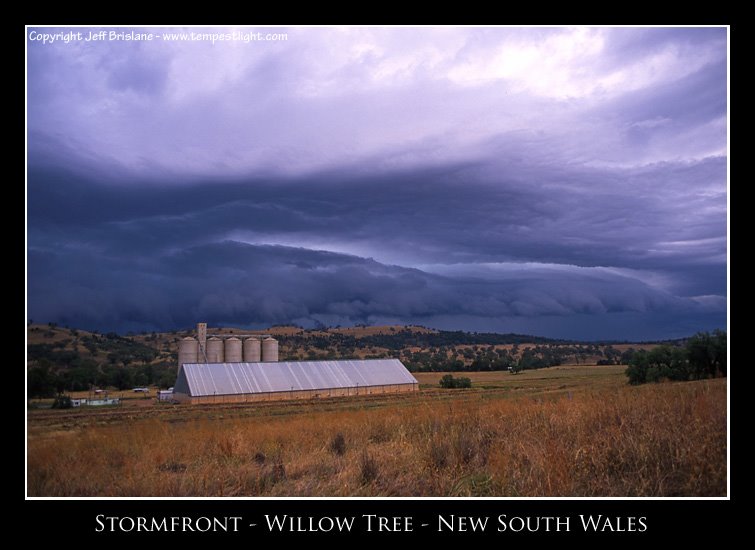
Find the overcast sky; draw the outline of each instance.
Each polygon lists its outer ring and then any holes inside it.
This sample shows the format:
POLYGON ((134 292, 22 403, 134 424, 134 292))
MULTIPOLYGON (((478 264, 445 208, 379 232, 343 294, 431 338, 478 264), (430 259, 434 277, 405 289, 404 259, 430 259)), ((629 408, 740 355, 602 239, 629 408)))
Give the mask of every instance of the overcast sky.
POLYGON ((286 322, 304 326, 402 323, 456 330, 515 332, 576 339, 655 339, 679 337, 726 326, 727 194, 727 89, 726 28, 283 28, 105 29, 158 35, 153 41, 83 40, 96 29, 28 29, 28 316, 36 322, 54 322, 87 329, 128 331, 181 329, 198 322, 259 328, 286 322), (284 34, 285 40, 184 40, 166 33, 197 33, 284 34), (43 43, 42 34, 81 32, 84 39, 43 43))

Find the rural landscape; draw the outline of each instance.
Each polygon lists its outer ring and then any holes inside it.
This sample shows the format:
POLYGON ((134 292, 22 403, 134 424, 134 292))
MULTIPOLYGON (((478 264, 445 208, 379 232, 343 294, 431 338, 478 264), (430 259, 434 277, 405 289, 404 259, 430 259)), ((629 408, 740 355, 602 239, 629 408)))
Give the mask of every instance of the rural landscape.
POLYGON ((30 378, 55 380, 59 391, 81 396, 98 386, 122 398, 118 406, 51 409, 55 396, 31 397, 28 415, 28 489, 31 496, 662 496, 720 496, 726 493, 726 340, 697 342, 710 350, 715 370, 678 383, 667 370, 662 383, 630 384, 625 362, 641 365, 635 356, 656 361, 650 368, 671 369, 685 349, 685 342, 633 344, 592 344, 557 342, 520 336, 436 331, 420 327, 366 327, 324 330, 277 327, 267 330, 280 340, 282 358, 401 356, 421 384, 419 393, 259 403, 184 405, 157 402, 155 393, 175 380, 177 342, 182 332, 125 336, 102 335, 53 326, 29 325, 30 378), (470 381, 470 388, 443 388, 439 382, 449 376, 470 381), (152 384, 150 394, 133 393, 131 385, 152 384))
POLYGON ((729 62, 729 26, 256 26, 106 27, 26 26, 25 486, 27 499, 129 497, 706 497, 731 500, 729 460, 729 62))

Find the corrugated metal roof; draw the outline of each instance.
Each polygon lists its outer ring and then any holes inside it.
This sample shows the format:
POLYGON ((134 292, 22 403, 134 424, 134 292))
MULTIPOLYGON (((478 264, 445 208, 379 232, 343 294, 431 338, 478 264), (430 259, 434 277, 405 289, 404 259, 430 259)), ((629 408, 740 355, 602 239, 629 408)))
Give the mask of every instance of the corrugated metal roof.
POLYGON ((373 360, 311 361, 291 362, 201 363, 189 363, 182 365, 173 392, 196 396, 223 395, 276 392, 298 390, 313 390, 333 388, 360 387, 401 384, 417 384, 416 380, 398 359, 379 359, 373 360))

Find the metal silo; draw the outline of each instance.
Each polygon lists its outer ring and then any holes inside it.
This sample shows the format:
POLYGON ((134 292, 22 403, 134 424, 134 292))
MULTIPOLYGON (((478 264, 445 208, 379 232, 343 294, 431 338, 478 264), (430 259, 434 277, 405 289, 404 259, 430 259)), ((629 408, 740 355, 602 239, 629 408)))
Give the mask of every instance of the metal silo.
POLYGON ((262 340, 262 362, 278 362, 278 340, 269 337, 262 340))
POLYGON ((242 363, 242 344, 241 340, 235 337, 232 337, 225 340, 225 362, 230 363, 242 363))
POLYGON ((220 363, 224 362, 224 354, 223 341, 216 337, 212 337, 207 340, 207 347, 206 351, 208 363, 220 363))
POLYGON ((178 367, 186 363, 198 363, 198 341, 192 337, 187 337, 179 341, 178 360, 178 367))
POLYGON ((257 338, 247 338, 243 344, 243 356, 245 362, 257 362, 261 361, 261 341, 257 338))

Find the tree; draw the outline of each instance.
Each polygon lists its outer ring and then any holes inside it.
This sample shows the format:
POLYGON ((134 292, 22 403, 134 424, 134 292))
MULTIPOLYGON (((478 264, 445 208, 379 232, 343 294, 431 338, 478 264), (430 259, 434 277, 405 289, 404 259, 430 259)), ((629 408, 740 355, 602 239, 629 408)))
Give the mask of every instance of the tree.
POLYGON ((648 382, 656 382, 664 380, 687 381, 719 376, 727 376, 727 360, 726 356, 727 344, 726 333, 717 329, 712 334, 706 333, 699 333, 689 339, 684 347, 665 345, 659 346, 650 351, 638 351, 633 353, 628 362, 628 366, 625 372, 631 384, 640 384, 648 382))
POLYGON ((621 352, 620 360, 620 364, 624 364, 628 365, 631 363, 632 359, 637 352, 634 348, 629 348, 622 353, 621 352))
POLYGON ((451 374, 447 374, 442 377, 439 383, 440 387, 448 389, 461 388, 471 388, 471 379, 467 377, 463 377, 455 378, 451 374))
POLYGON ((687 341, 686 348, 693 377, 696 378, 715 377, 719 374, 725 376, 727 372, 727 361, 726 357, 727 341, 727 336, 724 331, 716 330, 711 334, 704 332, 698 333, 687 341))
POLYGON ((38 366, 29 369, 27 379, 27 394, 29 398, 52 397, 55 393, 55 376, 50 370, 49 362, 45 362, 45 365, 41 359, 38 366))
POLYGON ((628 382, 633 385, 642 384, 646 382, 647 364, 647 352, 642 349, 641 351, 634 353, 625 371, 628 378, 628 382))
POLYGON ((609 363, 606 364, 620 364, 621 356, 622 355, 615 347, 608 345, 603 351, 604 356, 609 363))
POLYGON ((66 372, 65 383, 66 389, 73 391, 79 391, 88 389, 92 384, 96 383, 98 372, 97 364, 94 360, 81 358, 80 357, 71 362, 71 368, 66 372))
POLYGON ((58 409, 67 409, 72 408, 73 405, 70 396, 62 394, 58 394, 55 398, 51 408, 58 409))
POLYGON ((176 378, 175 373, 165 371, 159 378, 156 383, 162 388, 168 388, 173 386, 175 382, 176 378))
POLYGON ((523 352, 518 364, 520 370, 533 369, 543 368, 549 366, 541 357, 538 357, 532 349, 528 349, 523 352))
POLYGON ((472 383, 470 378, 466 377, 460 377, 456 379, 456 388, 470 388, 472 387, 472 383))
POLYGON ((657 382, 665 379, 682 381, 689 379, 688 365, 686 353, 683 349, 666 345, 655 347, 646 355, 646 382, 657 382))

